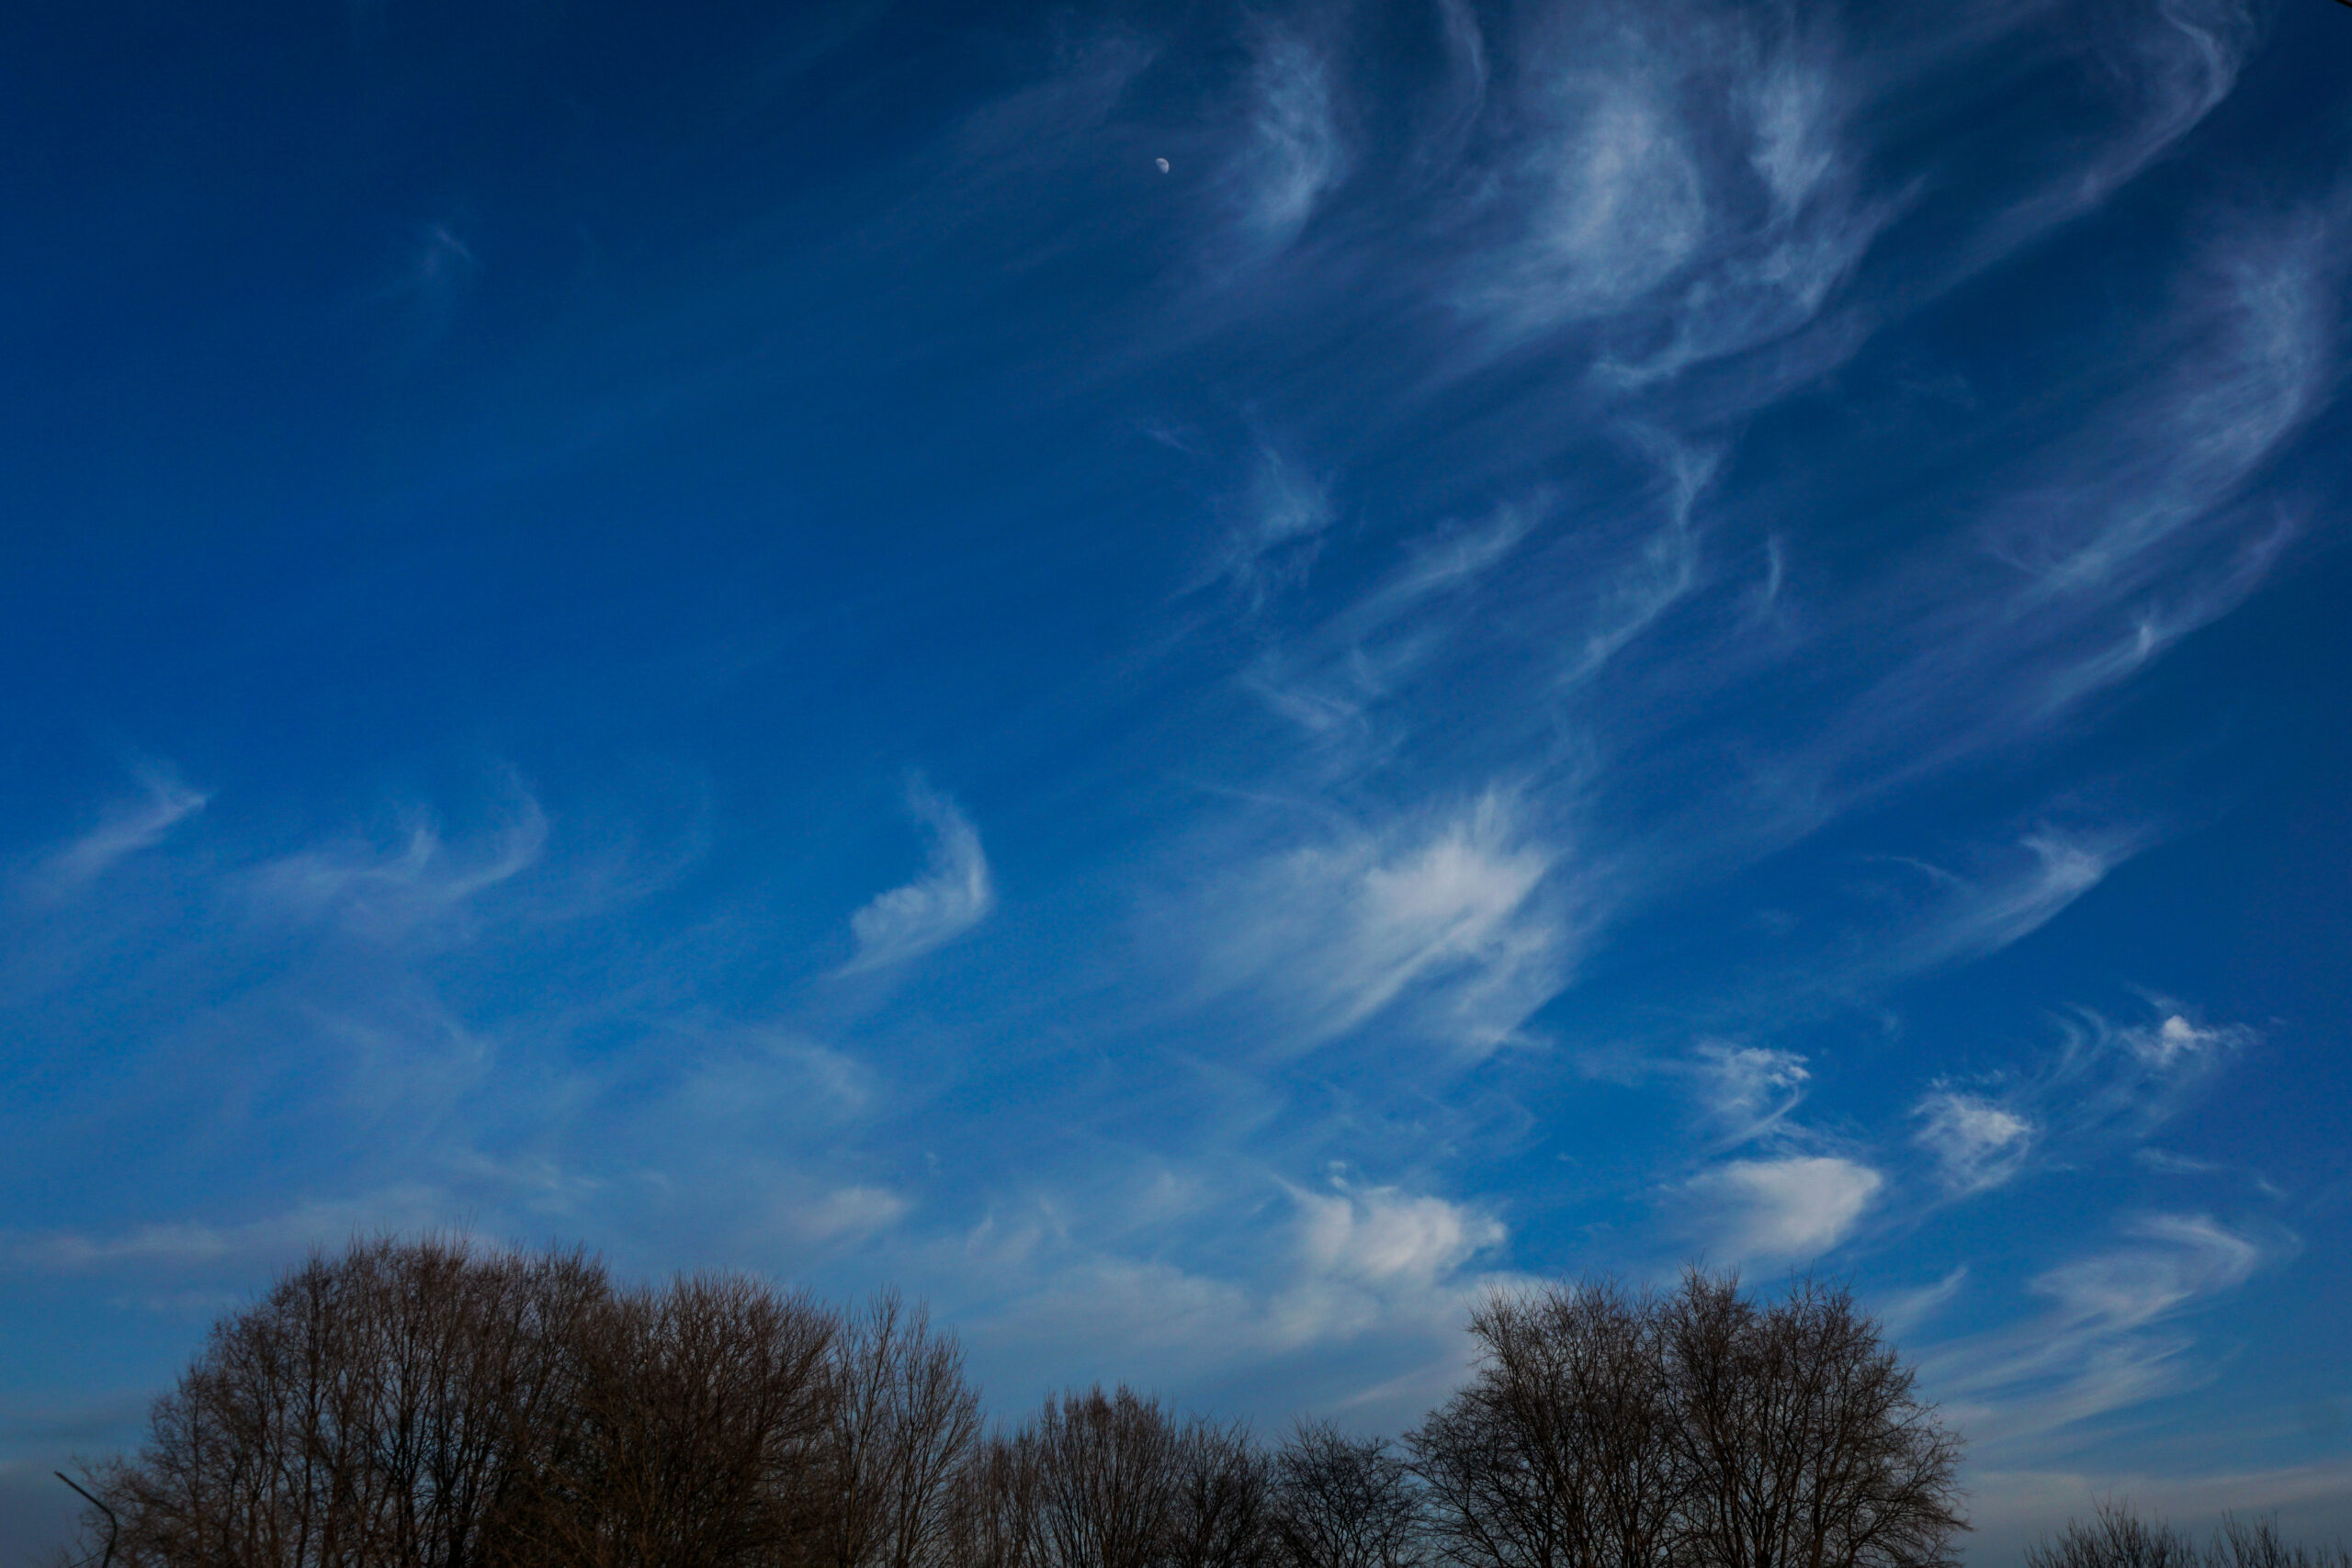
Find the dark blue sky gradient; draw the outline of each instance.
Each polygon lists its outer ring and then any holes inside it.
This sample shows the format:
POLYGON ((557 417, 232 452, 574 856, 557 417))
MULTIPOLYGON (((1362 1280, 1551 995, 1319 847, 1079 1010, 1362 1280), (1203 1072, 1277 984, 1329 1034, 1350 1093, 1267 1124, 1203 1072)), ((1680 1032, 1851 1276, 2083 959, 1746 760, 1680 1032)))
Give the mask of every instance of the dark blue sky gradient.
POLYGON ((1464 1302, 1493 1282, 1599 1269, 1654 1280, 1690 1259, 1851 1279, 1970 1437, 1979 1562, 2115 1491, 2194 1522, 2233 1506, 2352 1534, 2352 828, 2344 288, 2352 239, 2352 13, 2320 0, 1995 0, 1958 6, 1529 4, 1092 7, 93 4, 0 13, 0 1551, 51 1540, 55 1463, 124 1443, 209 1323, 310 1247, 377 1227, 589 1243, 630 1274, 747 1268, 844 1296, 899 1280, 959 1328, 997 1410, 1099 1376, 1274 1427, 1306 1408, 1398 1430, 1457 1375, 1464 1302))

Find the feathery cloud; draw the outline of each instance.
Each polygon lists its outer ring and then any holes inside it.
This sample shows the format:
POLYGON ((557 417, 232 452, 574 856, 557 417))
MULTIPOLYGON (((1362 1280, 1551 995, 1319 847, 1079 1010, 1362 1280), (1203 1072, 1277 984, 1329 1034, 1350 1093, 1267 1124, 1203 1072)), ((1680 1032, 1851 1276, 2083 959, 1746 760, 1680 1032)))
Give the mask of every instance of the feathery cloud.
POLYGON ((845 973, 871 971, 922 955, 968 931, 988 915, 995 904, 990 872, 977 831, 953 800, 916 781, 909 784, 908 807, 930 831, 929 863, 923 874, 910 883, 879 895, 852 916, 851 925, 858 948, 845 973))
POLYGON ((1849 1235, 1885 1182, 1880 1172, 1851 1159, 1830 1156, 1791 1156, 1780 1158, 1729 1161, 1687 1182, 1686 1191, 1703 1207, 1702 1224, 1725 1253, 1736 1259, 1769 1258, 1808 1259, 1834 1247, 1849 1235))
POLYGON ((2032 1147, 2037 1128, 2027 1118, 1985 1097, 1939 1088, 1927 1095, 1913 1108, 1912 1116, 1921 1122, 1913 1141, 1935 1158, 1943 1184, 1954 1193, 1974 1194, 2004 1184, 2018 1175, 2032 1147))
POLYGON ((1289 248, 1305 228, 1321 199, 1345 178, 1350 155, 1336 121, 1332 74, 1322 53, 1306 39, 1268 19, 1255 27, 1254 61, 1250 78, 1250 134, 1225 170, 1225 180, 1240 220, 1242 253, 1251 259, 1262 259, 1289 248))
POLYGON ((1290 1025, 1289 1050, 1304 1050, 1333 1040, 1393 1010, 1409 1032, 1476 1055, 1493 1049, 1565 985, 1572 953, 1569 929, 1541 895, 1555 855, 1526 830, 1511 797, 1492 790, 1466 806, 1376 833, 1361 832, 1290 850, 1259 865, 1217 898, 1218 911, 1208 918, 1207 978, 1218 991, 1244 987, 1277 1004, 1290 1025))
POLYGON ((208 794, 191 790, 164 772, 150 770, 141 775, 146 797, 136 805, 110 813, 96 828, 48 857, 40 881, 58 890, 89 884, 125 858, 158 845, 175 826, 202 809, 210 798, 208 794))

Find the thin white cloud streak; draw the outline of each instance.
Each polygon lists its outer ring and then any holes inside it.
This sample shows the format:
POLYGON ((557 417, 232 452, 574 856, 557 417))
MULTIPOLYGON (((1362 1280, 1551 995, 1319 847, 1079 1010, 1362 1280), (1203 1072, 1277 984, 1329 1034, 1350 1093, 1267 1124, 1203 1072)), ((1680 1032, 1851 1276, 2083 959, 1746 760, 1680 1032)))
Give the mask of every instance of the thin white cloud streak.
POLYGON ((1337 516, 1327 481, 1269 446, 1261 446, 1216 575, 1230 580, 1255 609, 1262 607, 1270 594, 1303 582, 1313 563, 1323 536, 1337 516))
POLYGON ((1306 39, 1270 21, 1261 21, 1255 28, 1254 59, 1249 83, 1250 134, 1224 171, 1224 179, 1237 213, 1243 255, 1261 261, 1288 248, 1297 240, 1323 198, 1344 180, 1351 158, 1336 119, 1332 74, 1325 55, 1306 39))
POLYGON ((2006 865, 1953 886, 1928 913, 1924 922, 1896 947, 1892 957, 1900 972, 1915 973, 1977 960, 2007 948, 2039 930, 2088 893, 2142 846, 2143 836, 2118 831, 2091 835, 2050 829, 2023 837, 2006 865))
POLYGON ((1359 831, 1280 852, 1210 895, 1195 917, 1204 940, 1204 974, 1212 993, 1245 991, 1277 1011, 1283 1052, 1302 1051, 1334 1041, 1384 1014, 1394 1014, 1406 1033, 1474 1055, 1493 1050, 1566 983, 1576 944, 1568 919, 1544 892, 1558 856, 1532 833, 1512 796, 1492 790, 1471 803, 1377 831, 1359 831))
POLYGON ((1370 709, 1398 694, 1413 675, 1442 656, 1467 611, 1464 601, 1536 527, 1541 502, 1501 505, 1481 525, 1444 525, 1406 543, 1407 562, 1354 602, 1289 641, 1264 651, 1243 677, 1243 683, 1279 715, 1321 740, 1370 739, 1370 709))
POLYGON ((2229 96, 2257 39, 2258 26, 2253 9, 2236 0, 2160 0, 2160 26, 2134 25, 2101 45, 2111 53, 2103 62, 2105 81, 2136 100, 2123 106, 2120 122, 2083 164, 2009 207, 1966 251, 1961 271, 1972 274, 2054 227, 2095 209, 2171 150, 2229 96))
POLYGON ((1423 182, 1458 159, 1485 107, 1491 70, 1486 39, 1471 0, 1437 0, 1446 70, 1413 153, 1411 170, 1423 182))
POLYGON ((923 874, 910 883, 881 894, 853 915, 850 924, 858 947, 844 973, 866 972, 902 963, 933 951, 970 931, 991 912, 995 900, 990 872, 978 832, 952 799, 916 782, 908 788, 908 806, 930 833, 928 865, 923 874))
MULTIPOLYGON (((2128 1498, 2135 1508, 2193 1529, 2206 1522, 2218 1524, 2224 1516, 2278 1515, 2287 1539, 2324 1537, 2352 1508, 2352 1459, 2334 1459, 2267 1468, 2221 1468, 2169 1471, 2046 1464, 2019 1469, 1972 1466, 1970 1504, 1978 1548, 1987 1553, 2007 1549, 2017 1551, 2092 1513, 2101 1501, 2128 1498), (2307 1532, 2292 1515, 2310 1509, 2321 1529, 2307 1532)), ((2208 1439, 2211 1451, 2228 1451, 2236 1434, 2213 1434, 2208 1439)))
POLYGON ((1936 1089, 1926 1096, 1913 1108, 1912 1116, 1921 1123, 1912 1141, 1932 1156, 1947 1191, 1971 1196, 2006 1184, 2022 1169, 2034 1144, 2036 1126, 2023 1116, 1988 1098, 1951 1089, 1936 1089))
POLYGON ((1691 449, 1678 442, 1655 437, 1647 444, 1662 448, 1662 464, 1668 482, 1666 519, 1616 571, 1563 676, 1563 685, 1574 685, 1590 680, 1693 589, 1698 574, 1698 540, 1693 525, 1693 507, 1713 475, 1721 453, 1691 449))
POLYGON ((2202 1213, 2156 1213, 2126 1223, 2123 1242, 2056 1265, 2030 1280, 2030 1290, 2052 1304, 2043 1314, 2018 1327, 1949 1342, 1925 1352, 1920 1364, 1934 1391, 1995 1463, 2057 1451, 2083 1441, 2082 1424, 2177 1391, 2204 1375, 2182 1318, 2241 1287, 2262 1267, 2292 1252, 2297 1243, 2286 1235, 2266 1237, 2232 1227, 2202 1213))
POLYGON ((311 1201, 279 1213, 228 1224, 194 1221, 147 1224, 107 1235, 69 1231, 17 1235, 7 1248, 19 1264, 59 1273, 110 1269, 181 1269, 289 1258, 313 1245, 330 1245, 372 1230, 414 1228, 431 1224, 442 1212, 442 1194, 431 1188, 408 1183, 341 1201, 311 1201))
POLYGON ((192 790, 159 771, 141 775, 146 797, 136 805, 109 814, 96 828, 50 856, 39 879, 55 892, 90 884, 124 859, 159 845, 176 825, 203 809, 210 798, 209 794, 192 790))
POLYGON ((2309 210, 2270 223, 2245 221, 2203 257, 2173 315, 2147 335, 2143 352, 2177 367, 2146 389, 2120 394, 2052 452, 2018 473, 1976 544, 2005 573, 1975 592, 1954 590, 1984 576, 1963 558, 1939 566, 1939 605, 1917 610, 1920 650, 1852 705, 1833 747, 1858 755, 1901 753, 1889 780, 1930 771, 1966 752, 2043 732, 2070 717, 2084 699, 2140 671, 2181 637, 2232 609, 2264 581, 2292 520, 2243 507, 2246 486, 2306 423, 2334 380, 2334 275, 2326 242, 2337 226, 2309 210))
POLYGON ((788 1182, 772 1196, 762 1214, 750 1223, 747 1239, 765 1243, 768 1249, 781 1249, 788 1256, 805 1256, 809 1249, 832 1247, 869 1241, 896 1228, 912 1209, 912 1201, 902 1194, 879 1185, 855 1184, 827 1189, 803 1179, 788 1182))
POLYGON ((1779 1130, 1804 1098, 1812 1075, 1803 1055, 1781 1050, 1705 1041, 1694 1049, 1703 1100, 1710 1119, 1724 1129, 1722 1140, 1725 1147, 1751 1142, 1779 1130))
POLYGON ((2191 275, 2198 350, 2152 397, 2127 400, 2086 469, 2037 491, 2030 510, 1996 526, 1995 550, 2030 575, 2017 605, 2021 614, 2042 612, 2075 596, 2140 588, 2166 564, 2175 538, 2213 513, 2284 440, 2302 426, 2322 395, 2332 367, 2330 224, 2308 211, 2278 223, 2253 225, 2216 248, 2191 275))
POLYGON ((1734 1260, 1771 1259, 1806 1260, 1832 1249, 1850 1235, 1885 1183, 1882 1173, 1855 1160, 1833 1156, 1793 1155, 1779 1158, 1732 1160, 1703 1172, 1685 1184, 1683 1197, 1699 1206, 1699 1224, 1716 1248, 1734 1260))
POLYGON ((452 848, 430 819, 413 822, 400 849, 389 852, 361 843, 305 852, 265 863, 245 879, 250 897, 258 907, 281 918, 302 921, 334 919, 359 935, 380 941, 396 940, 463 917, 474 901, 537 864, 547 846, 550 824, 537 800, 525 795, 512 820, 476 845, 452 848))

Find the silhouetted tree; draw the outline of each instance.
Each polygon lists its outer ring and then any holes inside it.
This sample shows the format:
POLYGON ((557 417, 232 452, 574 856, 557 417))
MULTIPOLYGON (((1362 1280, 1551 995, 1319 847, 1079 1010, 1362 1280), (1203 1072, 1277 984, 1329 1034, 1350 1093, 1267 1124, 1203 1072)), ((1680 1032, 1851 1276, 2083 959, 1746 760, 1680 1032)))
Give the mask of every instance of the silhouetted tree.
MULTIPOLYGON (((88 1472, 93 1492, 121 1518, 119 1562, 138 1568, 1950 1568, 1957 1442, 1914 1395, 1912 1374, 1845 1292, 1805 1283, 1760 1306, 1730 1280, 1692 1271, 1670 1295, 1636 1295, 1605 1280, 1494 1294, 1472 1314, 1475 1372, 1402 1446, 1306 1421, 1271 1455, 1242 1427, 1180 1417, 1126 1386, 1058 1393, 1016 1427, 984 1436, 956 1343, 888 1291, 847 1317, 748 1278, 682 1278, 661 1289, 615 1290, 600 1265, 578 1253, 524 1256, 433 1240, 368 1242, 292 1269, 254 1306, 220 1322, 179 1384, 156 1404, 143 1450, 88 1472)), ((2104 1507, 2098 1519, 2037 1549, 2029 1568, 2352 1568, 2352 1560, 2285 1547, 2271 1526, 2229 1523, 2203 1553, 2177 1533, 2104 1507)))
POLYGON ((1494 1295, 1471 1320, 1481 1355, 1471 1381, 1408 1439, 1415 1471, 1427 1487, 1436 1551, 1460 1568, 1946 1568, 1951 1537, 1964 1527, 1955 1509, 1958 1442, 1915 1396, 1913 1376, 1845 1292, 1801 1282, 1784 1301, 1761 1308, 1742 1294, 1736 1279, 1691 1271, 1669 1297, 1635 1297, 1605 1281, 1494 1295))
POLYGON ((828 1521, 822 1449, 837 1399, 828 1359, 835 1320, 804 1295, 786 1295, 741 1278, 680 1279, 663 1292, 634 1291, 610 1296, 585 1319, 573 1350, 578 1361, 574 1400, 545 1435, 521 1540, 511 1550, 523 1562, 596 1568, 729 1568, 813 1559, 828 1521))
POLYGON ((1272 1557, 1271 1483, 1265 1458, 1244 1428, 1174 1419, 1158 1402, 1122 1386, 1107 1395, 1100 1387, 1054 1395, 1015 1432, 996 1434, 976 1447, 954 1487, 951 1559, 961 1568, 1260 1568, 1272 1557))
POLYGON ((1940 1568, 1952 1562, 1951 1541, 1966 1526, 1956 1509, 1959 1441, 1915 1395, 1915 1377, 1846 1291, 1803 1280, 1781 1302, 1760 1308, 1740 1292, 1736 1277, 1712 1277, 1693 1269, 1664 1304, 1661 1345, 1676 1416, 1668 1428, 1680 1472, 1679 1547, 1688 1560, 1709 1568, 1940 1568))
POLYGON ((394 1563, 458 1568, 485 1562, 528 1484, 534 1433, 571 1401, 572 1359, 566 1348, 609 1296, 604 1270, 577 1253, 533 1258, 477 1254, 459 1242, 368 1243, 332 1261, 318 1256, 280 1280, 257 1305, 218 1325, 191 1369, 154 1409, 145 1450, 93 1472, 94 1488, 124 1520, 119 1562, 158 1568, 320 1568, 394 1563))
POLYGON ((824 1558, 828 1568, 932 1568, 947 1557, 951 1485, 979 1435, 978 1397, 963 1376, 961 1351, 952 1336, 933 1334, 922 1308, 908 1308, 895 1291, 884 1291, 845 1324, 835 1343, 831 1371, 836 1388, 826 1447, 828 1500, 824 1558))
POLYGON ((2352 1568, 2352 1551, 2343 1544, 2314 1550, 2285 1542, 2272 1518, 2246 1520, 2229 1515, 2202 1550, 2187 1532, 2158 1519, 2145 1520, 2121 1501, 2109 1500, 2098 1503, 2091 1521, 2071 1521, 2064 1532, 2026 1550, 2026 1568, 2352 1568))
POLYGON ((1328 1422, 1301 1422, 1272 1459, 1272 1532, 1287 1568, 1421 1568, 1427 1556, 1422 1503, 1406 1462, 1385 1438, 1350 1438, 1328 1422))
POLYGON ((1472 1380, 1408 1439, 1415 1471, 1428 1487, 1436 1551, 1459 1568, 1663 1568, 1683 1529, 1688 1472, 1673 1438, 1676 1415, 1658 1303, 1628 1295, 1611 1282, 1555 1285, 1492 1296, 1473 1313, 1470 1327, 1480 1351, 1472 1380))
POLYGON ((1181 1430, 1175 1457, 1177 1483, 1165 1560, 1170 1568, 1264 1568, 1275 1555, 1272 1478, 1268 1461, 1246 1427, 1237 1424, 1221 1427, 1195 1421, 1181 1430))

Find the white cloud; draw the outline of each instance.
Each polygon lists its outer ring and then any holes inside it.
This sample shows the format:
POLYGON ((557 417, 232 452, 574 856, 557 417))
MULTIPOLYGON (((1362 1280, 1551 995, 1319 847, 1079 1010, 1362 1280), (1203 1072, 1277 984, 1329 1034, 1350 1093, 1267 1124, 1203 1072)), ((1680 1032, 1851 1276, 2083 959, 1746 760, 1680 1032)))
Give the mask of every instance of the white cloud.
POLYGON ((1303 581, 1336 513, 1325 481, 1269 446, 1261 446, 1216 574, 1229 579, 1258 605, 1272 592, 1303 581))
POLYGON ((1458 1359, 1461 1324, 1472 1295, 1493 1280, 1473 1267, 1507 1239, 1502 1223, 1474 1206, 1389 1186, 1315 1191, 1283 1183, 1291 1209, 1288 1224, 1253 1224, 1244 1228, 1267 1246, 1217 1249, 1225 1262, 1211 1268, 1159 1256, 1171 1229, 1206 1217, 1240 1195, 1182 1182, 1175 1209, 1157 1180, 1141 1194, 1137 1213, 1090 1214, 1083 1206, 1040 1200, 1026 1221, 1009 1223, 994 1214, 959 1247, 953 1263, 969 1289, 973 1269, 1013 1288, 1001 1314, 978 1332, 985 1340, 1029 1345, 1053 1378, 1067 1381, 1077 1368, 1108 1364, 1119 1377, 1227 1377, 1252 1361, 1372 1341, 1416 1364, 1458 1359), (1154 1255, 1136 1256, 1136 1238, 1147 1239, 1154 1255))
POLYGON ((2229 1032, 2198 1026, 2177 1013, 2165 1017, 2157 1028, 2125 1031, 2122 1037, 2141 1057, 2158 1071, 2169 1071, 2185 1060, 2224 1046, 2232 1042, 2229 1032))
POLYGON ((1978 264, 2005 253, 2050 227, 2097 208, 2176 144, 2229 95, 2257 34, 2252 9, 2235 0, 2161 0, 2156 8, 2161 27, 2133 13, 2128 29, 2110 41, 2110 57, 2098 61, 2102 81, 2124 96, 2118 129, 2086 163, 2076 163, 2060 178, 2014 206, 1979 243, 1978 264))
POLYGON ((1935 1158, 1946 1188, 1963 1195, 2002 1186, 2018 1173, 2033 1145, 2036 1125, 2021 1114, 1983 1097, 1940 1089, 1925 1096, 1911 1112, 1922 1123, 1913 1141, 1935 1158))
POLYGON ((889 1229, 912 1207, 907 1199, 885 1188, 868 1185, 852 1185, 816 1193, 796 1193, 778 1201, 773 1213, 776 1225, 791 1238, 803 1243, 837 1244, 866 1239, 889 1229))
POLYGON ((153 1223, 111 1235, 63 1232, 19 1238, 12 1251, 26 1262, 62 1271, 80 1271, 114 1267, 187 1268, 289 1258, 312 1245, 336 1244, 368 1230, 415 1229, 433 1221, 442 1196, 433 1189, 405 1184, 343 1201, 303 1203, 285 1213, 223 1225, 199 1221, 153 1223))
POLYGON ((2032 934, 2099 884, 2110 871, 2134 854, 2143 842, 2138 835, 2120 829, 2090 834, 2047 829, 2023 838, 2005 863, 1975 878, 1958 882, 1896 955, 1897 966, 1908 969, 1930 968, 1987 957, 2032 934))
POLYGON ((1300 1212, 1300 1253, 1310 1272, 1377 1285, 1408 1284, 1425 1288, 1482 1251, 1499 1245, 1507 1235, 1500 1222, 1433 1196, 1408 1194, 1393 1187, 1324 1194, 1300 1190, 1292 1193, 1300 1212))
POLYGON ((1491 1050, 1566 983, 1569 935, 1540 897, 1554 854, 1522 833, 1515 804, 1491 792, 1470 806, 1421 826, 1295 850, 1261 865, 1210 915, 1209 978, 1219 990, 1245 987, 1284 1001, 1296 1049, 1341 1036, 1392 1009, 1402 1010, 1412 1030, 1467 1051, 1491 1050))
POLYGON ((1350 157, 1335 121, 1330 72, 1323 56, 1311 44, 1269 22, 1260 28, 1250 85, 1250 136, 1226 171, 1227 183, 1239 211, 1248 251, 1254 256, 1269 255, 1288 248, 1302 231, 1321 198, 1345 178, 1350 157))
POLYGON ((2236 1025, 2203 1025, 2191 1021, 2176 1004, 2154 998, 2161 1014, 2156 1022, 2119 1028, 2096 1013, 2085 1011, 2067 1022, 2064 1046, 2037 1092, 2050 1123, 2082 1135, 2144 1137, 2175 1114, 2198 1084, 2256 1038, 2252 1031, 2236 1025))
POLYGON ((1922 1365, 1960 1421, 1996 1462, 2042 1456, 2084 1422, 2174 1392, 2199 1377, 2193 1339, 2177 1320, 2245 1283, 2261 1266, 2293 1249, 2294 1240, 2283 1234, 2267 1239, 2223 1224, 2207 1214, 2143 1215, 2125 1226, 2126 1242, 2056 1265, 2031 1280, 2030 1290, 2052 1304, 2047 1312, 2018 1327, 1955 1341, 1928 1353, 1922 1365))
POLYGON ((990 910, 995 903, 989 870, 978 833, 952 799, 915 784, 909 786, 909 806, 933 835, 926 872, 912 883, 883 893, 853 915, 851 923, 858 951, 845 972, 866 971, 899 963, 933 950, 975 927, 990 910))
POLYGON ((1707 1041, 1695 1048, 1711 1115, 1728 1128, 1727 1140, 1734 1144, 1751 1140, 1778 1127, 1802 1100, 1811 1076, 1802 1055, 1773 1049, 1707 1041))
POLYGON ((2232 1231, 2205 1215, 2159 1214, 2138 1219, 2127 1230, 2137 1244, 2072 1262, 2046 1271, 2031 1283, 2035 1291, 2056 1301, 2060 1322, 2069 1329, 2112 1333, 2141 1327, 2201 1296, 2234 1288, 2246 1280, 2264 1258, 2264 1249, 2249 1237, 2232 1231))
MULTIPOLYGON (((1306 634, 1295 647, 1269 647, 1242 681, 1273 710, 1321 741, 1369 734, 1369 711, 1383 701, 1403 695, 1415 670, 1434 660, 1464 628, 1466 602, 1483 579, 1510 556, 1534 527, 1538 503, 1499 505, 1483 525, 1443 525, 1406 544, 1406 562, 1376 587, 1306 634)), ((1262 584, 1297 579, 1311 558, 1317 534, 1293 526, 1279 536, 1295 539, 1286 558, 1274 557, 1272 571, 1255 559, 1243 581, 1262 605, 1262 584)), ((1249 559, 1256 534, 1240 533, 1231 559, 1249 559)), ((1328 507, 1303 515, 1318 532, 1329 521, 1328 507)), ((1297 508, 1286 505, 1272 514, 1292 515, 1297 508)))
POLYGON ((1686 1190, 1706 1207, 1704 1222, 1717 1241, 1735 1258, 1807 1258, 1830 1249, 1848 1235, 1884 1183, 1880 1172, 1846 1158, 1824 1156, 1794 1156, 1777 1159, 1730 1161, 1690 1180, 1686 1190))
POLYGON ((308 920, 333 917, 360 934, 383 941, 460 914, 474 898, 520 874, 538 862, 548 840, 548 821, 536 800, 524 795, 513 819, 481 843, 452 848, 430 819, 413 822, 400 849, 387 852, 365 843, 300 852, 264 864, 249 878, 249 888, 258 903, 285 918, 308 920))
POLYGON ((1571 71, 1555 77, 1543 101, 1531 107, 1550 127, 1513 178, 1529 195, 1527 221, 1511 242, 1487 254, 1463 294, 1463 304, 1496 323, 1509 340, 1531 337, 1573 321, 1623 310, 1663 283, 1694 254, 1705 233, 1706 211, 1702 176, 1668 86, 1627 62, 1616 69, 1571 71))
POLYGON ((146 797, 136 805, 110 814, 93 829, 49 857, 43 879, 57 890, 91 882, 125 858, 159 844, 174 826, 205 807, 209 795, 188 789, 165 774, 152 771, 141 777, 146 797))
POLYGON ((1595 604, 1592 619, 1562 680, 1570 685, 1592 678, 1690 591, 1699 577, 1699 537, 1692 522, 1694 503, 1713 479, 1721 452, 1692 447, 1670 439, 1654 438, 1650 443, 1667 479, 1667 515, 1661 524, 1622 563, 1595 604))

